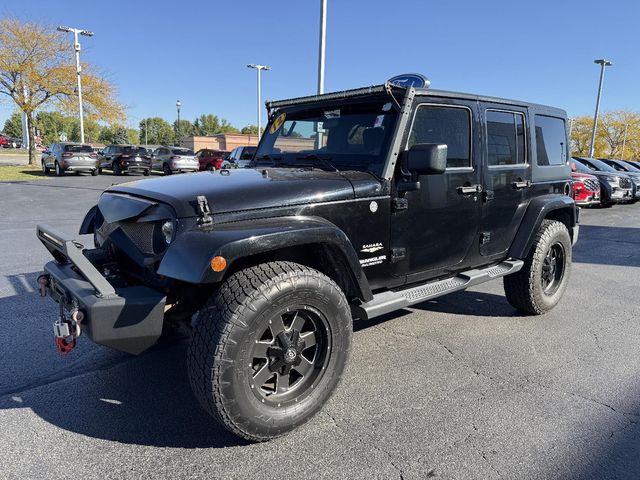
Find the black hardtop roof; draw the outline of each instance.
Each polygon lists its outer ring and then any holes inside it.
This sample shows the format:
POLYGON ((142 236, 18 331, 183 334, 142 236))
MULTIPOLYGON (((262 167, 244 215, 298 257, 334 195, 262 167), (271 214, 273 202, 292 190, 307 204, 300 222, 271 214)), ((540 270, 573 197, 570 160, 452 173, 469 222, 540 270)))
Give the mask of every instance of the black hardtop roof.
MULTIPOLYGON (((267 109, 275 109, 285 107, 310 103, 343 99, 385 93, 388 88, 401 95, 407 89, 393 85, 374 85, 373 86, 328 93, 324 94, 307 96, 277 101, 266 101, 267 109)), ((482 95, 433 89, 429 88, 419 88, 415 89, 415 96, 425 96, 456 99, 460 99, 525 107, 532 107, 538 110, 545 111, 562 117, 566 117, 566 112, 562 109, 554 107, 522 101, 482 95)), ((402 98, 401 96, 397 96, 399 102, 402 98)))

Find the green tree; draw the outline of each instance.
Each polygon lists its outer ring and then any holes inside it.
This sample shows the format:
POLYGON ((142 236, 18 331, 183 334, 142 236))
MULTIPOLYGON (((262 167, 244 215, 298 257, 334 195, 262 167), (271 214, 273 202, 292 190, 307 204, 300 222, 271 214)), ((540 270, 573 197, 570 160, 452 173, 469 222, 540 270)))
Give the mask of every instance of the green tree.
POLYGON ((119 125, 118 125, 114 127, 114 137, 113 143, 116 144, 125 144, 129 143, 129 138, 127 128, 123 126, 119 125))
POLYGON ((195 128, 193 124, 188 120, 180 119, 180 127, 178 130, 178 123, 176 119, 173 124, 173 128, 175 140, 176 144, 180 145, 182 140, 185 138, 193 136, 195 133, 195 128))
POLYGON ((41 111, 36 114, 34 122, 36 127, 39 131, 42 142, 47 145, 60 141, 60 136, 63 132, 69 141, 79 141, 79 127, 74 128, 74 120, 57 111, 41 111))
POLYGON ((244 127, 240 130, 240 133, 245 134, 257 135, 258 131, 258 127, 255 125, 251 124, 244 127))
POLYGON ((201 114, 194 122, 194 130, 196 135, 214 135, 222 133, 238 133, 238 129, 234 127, 225 119, 221 119, 217 115, 207 114, 201 114))
POLYGON ((127 135, 128 143, 136 145, 140 144, 140 139, 139 134, 137 129, 133 128, 127 128, 127 135))
POLYGON ((140 120, 139 127, 139 137, 141 142, 144 143, 146 137, 146 143, 150 145, 172 145, 175 139, 173 130, 170 124, 160 117, 151 117, 140 120))
POLYGON ((4 126, 3 131, 5 135, 18 138, 22 138, 22 116, 20 112, 13 112, 9 118, 5 122, 4 126))

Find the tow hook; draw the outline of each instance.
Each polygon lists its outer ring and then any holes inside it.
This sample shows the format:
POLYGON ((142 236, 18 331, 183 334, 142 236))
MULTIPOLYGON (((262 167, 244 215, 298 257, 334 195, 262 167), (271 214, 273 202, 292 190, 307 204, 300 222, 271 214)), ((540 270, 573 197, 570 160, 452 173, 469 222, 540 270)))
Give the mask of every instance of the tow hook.
POLYGON ((46 297, 48 292, 48 289, 50 285, 50 279, 48 275, 44 274, 42 274, 37 278, 37 282, 41 298, 42 297, 46 297))
POLYGON ((65 318, 64 308, 61 302, 60 307, 59 319, 53 324, 54 330, 54 339, 57 350, 63 355, 68 354, 76 345, 76 339, 81 335, 81 329, 80 325, 84 317, 84 313, 80 310, 76 308, 71 311, 70 319, 65 318))

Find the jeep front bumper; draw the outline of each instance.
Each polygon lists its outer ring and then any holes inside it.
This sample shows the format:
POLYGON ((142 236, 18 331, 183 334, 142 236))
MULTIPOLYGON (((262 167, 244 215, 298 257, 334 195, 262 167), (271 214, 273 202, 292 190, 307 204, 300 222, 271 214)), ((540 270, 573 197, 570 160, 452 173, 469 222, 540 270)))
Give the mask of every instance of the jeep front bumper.
POLYGON ((56 260, 47 263, 44 268, 44 276, 47 281, 46 291, 64 310, 82 310, 84 317, 80 325, 81 331, 96 343, 132 354, 139 354, 153 345, 159 337, 162 331, 165 304, 166 298, 164 294, 146 286, 138 285, 114 288, 84 254, 85 248, 74 240, 46 225, 37 225, 37 236, 56 260))

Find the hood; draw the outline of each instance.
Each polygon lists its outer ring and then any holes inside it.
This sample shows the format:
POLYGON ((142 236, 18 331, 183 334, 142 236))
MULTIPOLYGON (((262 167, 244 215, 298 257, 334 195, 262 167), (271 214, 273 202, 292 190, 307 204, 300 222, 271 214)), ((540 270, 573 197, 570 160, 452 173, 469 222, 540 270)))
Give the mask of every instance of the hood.
POLYGON ((360 172, 339 173, 320 170, 286 169, 241 169, 229 170, 224 174, 217 172, 205 172, 167 176, 159 178, 136 181, 113 186, 107 192, 123 193, 170 204, 175 210, 178 217, 188 217, 196 215, 197 196, 204 195, 213 214, 285 206, 353 199, 357 196, 353 184, 357 185, 358 196, 370 196, 375 192, 381 193, 381 184, 372 175, 360 172))
MULTIPOLYGON (((599 178, 604 177, 620 177, 626 178, 630 177, 625 173, 616 171, 617 172, 596 171, 594 170, 589 172, 589 175, 592 175, 599 178)), ((576 172, 579 173, 584 173, 582 172, 576 172)))

